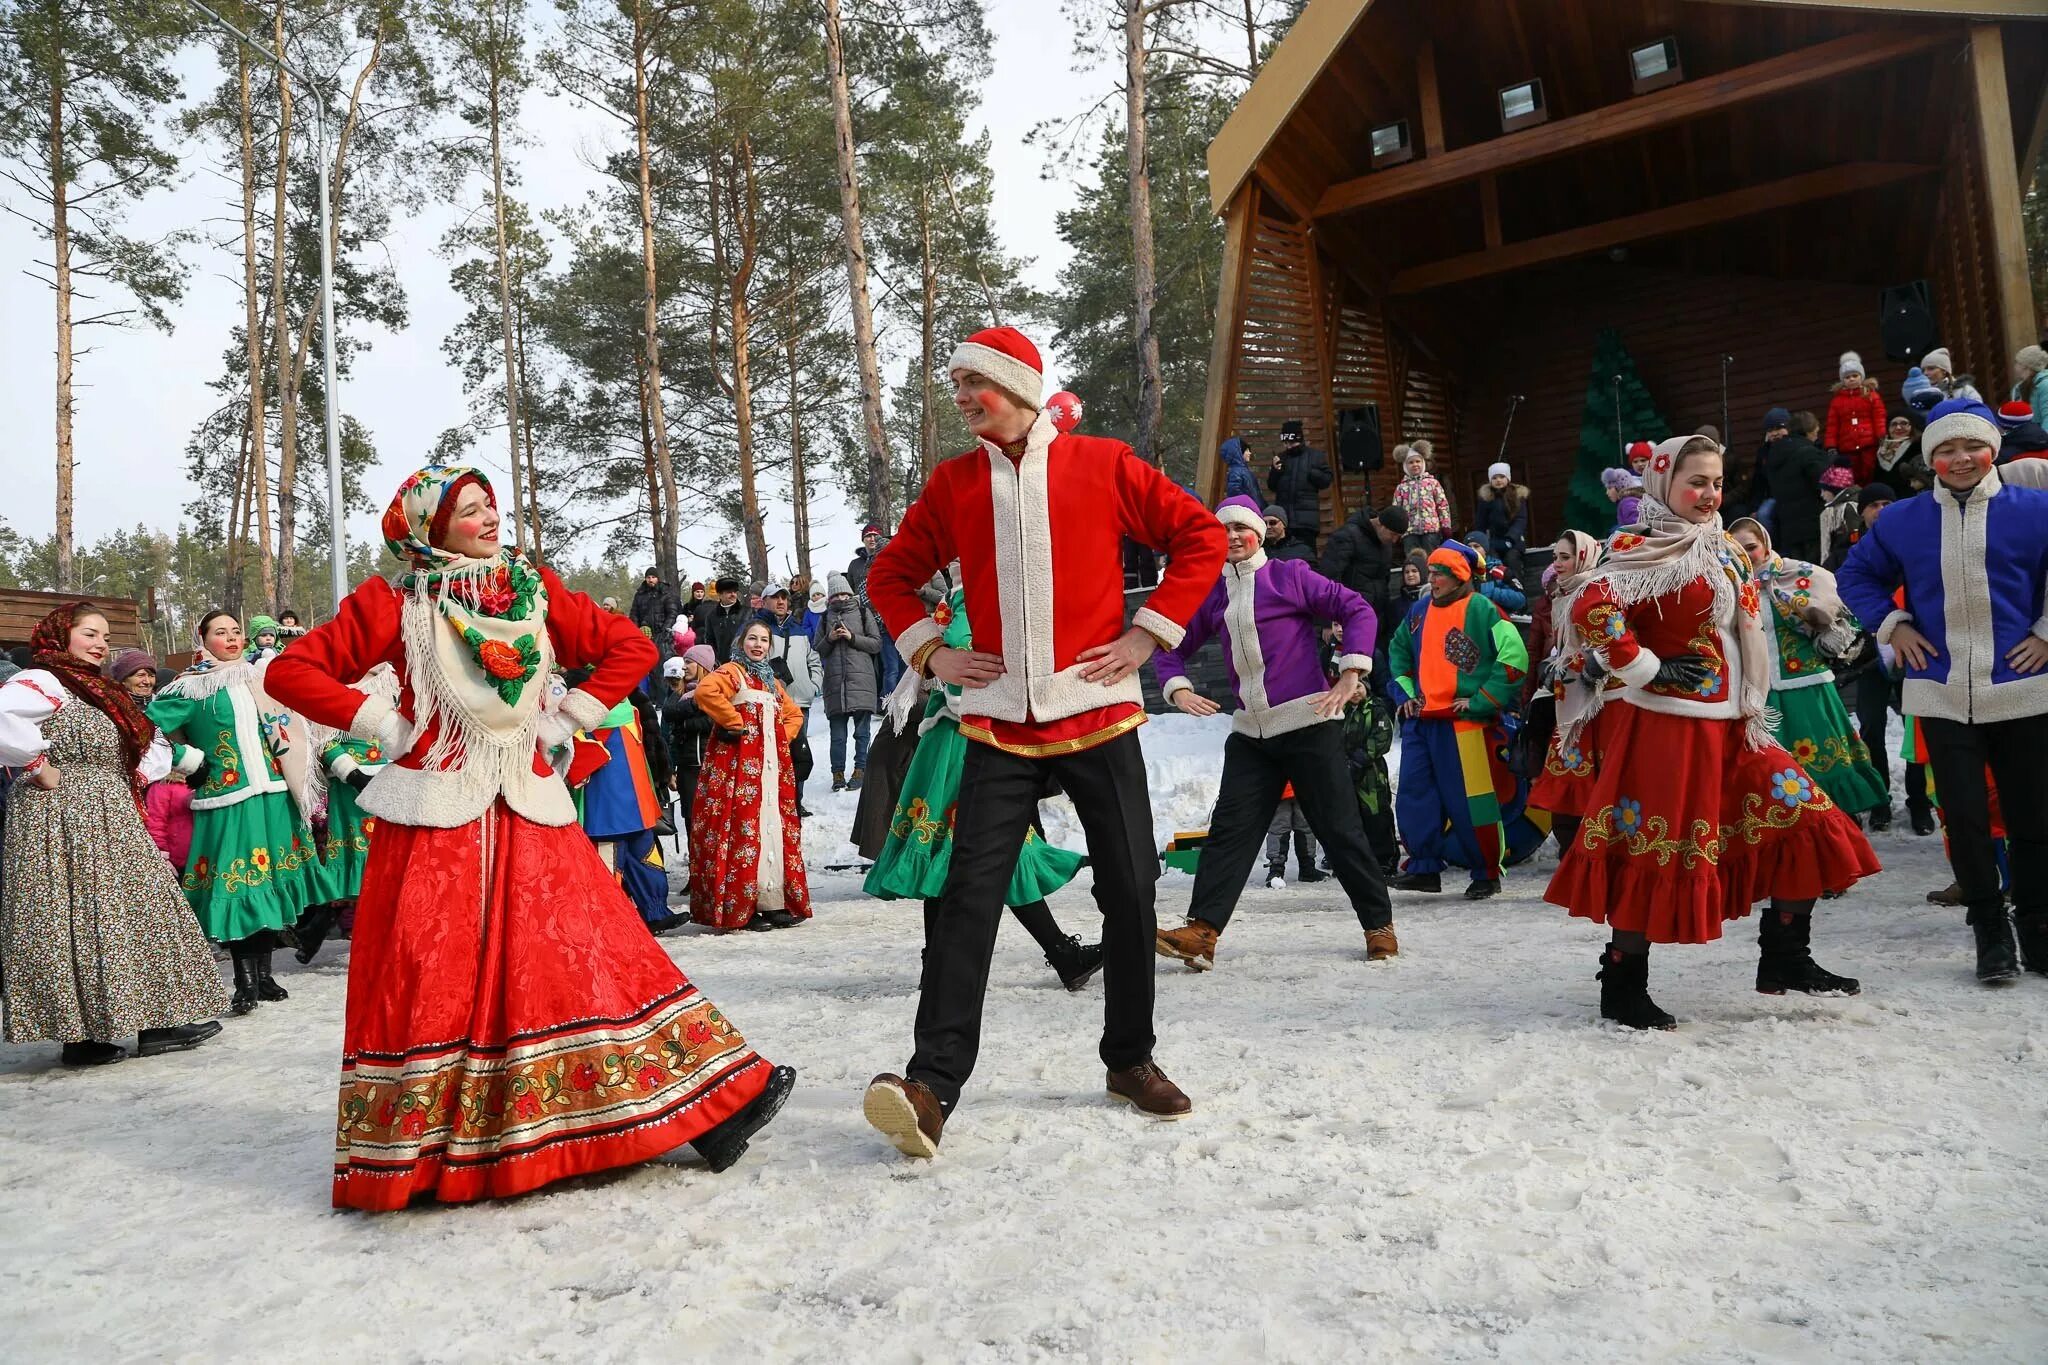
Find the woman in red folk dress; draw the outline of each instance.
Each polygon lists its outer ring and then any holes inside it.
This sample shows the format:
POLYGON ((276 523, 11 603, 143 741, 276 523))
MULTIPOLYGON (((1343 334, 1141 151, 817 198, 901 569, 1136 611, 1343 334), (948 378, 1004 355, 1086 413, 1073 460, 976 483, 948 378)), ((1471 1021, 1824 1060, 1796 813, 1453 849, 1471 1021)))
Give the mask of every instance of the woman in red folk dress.
POLYGON ((498 517, 488 481, 471 468, 431 466, 407 478, 383 519, 386 543, 410 568, 392 583, 373 578, 269 668, 271 695, 308 719, 379 743, 395 759, 366 785, 359 804, 376 819, 352 939, 333 1195, 335 1206, 387 1210, 428 1195, 448 1203, 520 1194, 572 1175, 638 1163, 690 1142, 716 1171, 730 1165, 787 1098, 794 1072, 767 1064, 668 959, 579 827, 569 791, 538 754, 540 703, 551 666, 593 666, 589 681, 560 703, 567 722, 591 729, 655 662, 654 648, 628 624, 497 542, 498 517), (397 704, 344 686, 381 662, 393 665, 402 682, 397 704))
POLYGON ((1580 746, 1597 714, 1598 745, 1580 829, 1550 883, 1545 898, 1613 930, 1600 973, 1602 1016, 1633 1028, 1672 1028, 1676 1022, 1646 992, 1649 944, 1708 942, 1760 900, 1772 900, 1760 926, 1757 989, 1762 993, 1856 994, 1858 982, 1821 970, 1809 953, 1813 902, 1880 869, 1858 826, 1771 739, 1769 644, 1746 558, 1721 526, 1723 451, 1713 440, 1677 437, 1656 447, 1644 480, 1643 527, 1612 536, 1605 560, 1559 613, 1562 655, 1591 654, 1587 667, 1606 675, 1599 688, 1569 687, 1559 701, 1559 750, 1580 746))
POLYGON ((789 746, 802 726, 803 714, 776 680, 769 663, 772 635, 765 620, 747 623, 735 642, 732 660, 704 677, 693 694, 699 708, 714 724, 714 740, 708 745, 691 815, 691 913, 695 922, 723 930, 787 928, 812 917, 801 848, 799 817, 789 746))

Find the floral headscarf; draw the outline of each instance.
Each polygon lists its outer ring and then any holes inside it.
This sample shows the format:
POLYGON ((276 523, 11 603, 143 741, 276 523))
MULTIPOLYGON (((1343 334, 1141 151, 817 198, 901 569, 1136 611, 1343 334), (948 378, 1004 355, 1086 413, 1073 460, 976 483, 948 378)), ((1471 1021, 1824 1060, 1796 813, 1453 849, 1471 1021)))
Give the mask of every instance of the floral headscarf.
POLYGON ((1754 576, 1780 617, 1797 623, 1819 641, 1825 636, 1824 648, 1843 647, 1852 640, 1858 626, 1839 598, 1834 574, 1808 561, 1788 559, 1776 553, 1769 530, 1753 518, 1742 518, 1730 525, 1730 534, 1746 529, 1760 541, 1766 550, 1765 563, 1754 567, 1754 576))
MULTIPOLYGON (((1640 526, 1615 532, 1607 542, 1606 557, 1556 611, 1561 647, 1567 656, 1588 647, 1574 620, 1577 596, 1594 583, 1602 583, 1624 609, 1676 593, 1694 581, 1705 581, 1714 592, 1714 624, 1734 621, 1740 679, 1740 713, 1746 720, 1746 742, 1752 750, 1769 746, 1775 719, 1767 703, 1771 678, 1770 647, 1761 622, 1761 603, 1746 556, 1725 530, 1718 514, 1703 523, 1690 522, 1671 509, 1672 491, 1683 450, 1695 441, 1720 454, 1723 449, 1709 438, 1686 434, 1656 444, 1644 473, 1640 526)), ((1572 745, 1604 701, 1605 689, 1573 688, 1558 702, 1559 745, 1572 745)))
POLYGON ((1574 530, 1566 530, 1559 539, 1572 547, 1572 559, 1569 568, 1555 574, 1555 593, 1563 596, 1576 593, 1590 577, 1593 570, 1600 562, 1604 551, 1604 543, 1589 534, 1574 530))
POLYGON ((70 651, 70 634, 80 616, 103 614, 89 602, 80 601, 60 606, 46 615, 33 630, 28 641, 33 665, 53 673, 67 690, 110 717, 119 732, 125 768, 138 802, 146 785, 137 770, 156 734, 155 726, 132 695, 95 667, 70 651))

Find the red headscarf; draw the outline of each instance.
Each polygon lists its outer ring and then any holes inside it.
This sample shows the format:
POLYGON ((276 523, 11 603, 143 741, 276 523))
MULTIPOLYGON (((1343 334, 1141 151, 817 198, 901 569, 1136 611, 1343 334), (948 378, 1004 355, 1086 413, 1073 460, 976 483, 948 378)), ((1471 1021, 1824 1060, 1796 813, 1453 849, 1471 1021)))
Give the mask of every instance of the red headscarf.
POLYGON ((55 609, 39 622, 29 639, 34 665, 51 671, 69 691, 112 718, 119 732, 125 765, 138 800, 146 784, 136 770, 155 737, 155 726, 130 693, 83 659, 69 652, 69 635, 81 615, 104 615, 89 602, 79 601, 55 609))

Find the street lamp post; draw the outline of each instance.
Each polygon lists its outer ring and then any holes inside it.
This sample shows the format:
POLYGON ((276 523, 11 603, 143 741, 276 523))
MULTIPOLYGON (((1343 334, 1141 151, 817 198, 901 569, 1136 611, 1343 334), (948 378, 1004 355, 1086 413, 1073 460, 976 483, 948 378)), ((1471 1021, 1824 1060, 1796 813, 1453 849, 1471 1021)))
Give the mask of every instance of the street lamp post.
MULTIPOLYGON (((316 114, 318 191, 320 220, 321 318, 323 353, 325 440, 328 477, 332 597, 337 612, 348 591, 347 582, 342 469, 338 425, 339 395, 336 371, 336 338, 333 304, 332 215, 325 101, 314 81, 200 0, 185 1, 266 61, 297 80, 314 102, 316 114)), ((280 370, 285 358, 279 357, 280 370)))

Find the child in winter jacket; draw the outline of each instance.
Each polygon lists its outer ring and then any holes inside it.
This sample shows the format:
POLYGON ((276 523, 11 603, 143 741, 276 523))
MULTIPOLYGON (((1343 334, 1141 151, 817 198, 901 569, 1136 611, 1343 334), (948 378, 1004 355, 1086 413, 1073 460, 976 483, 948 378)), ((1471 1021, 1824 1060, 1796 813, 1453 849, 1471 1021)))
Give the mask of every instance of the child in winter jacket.
POLYGON ((1951 356, 1947 348, 1937 348, 1923 354, 1920 365, 1909 369, 1901 391, 1904 402, 1916 411, 1924 414, 1950 397, 1981 401, 1981 396, 1968 376, 1958 376, 1953 373, 1951 356))
POLYGON ((1402 542, 1407 550, 1421 549, 1426 553, 1438 547, 1452 528, 1452 513, 1444 487, 1428 470, 1427 455, 1412 444, 1396 448, 1405 475, 1394 491, 1393 503, 1404 511, 1408 519, 1409 529, 1402 542))
POLYGON ((2010 396, 2012 400, 2028 403, 2033 422, 2048 429, 2048 351, 2036 344, 2021 348, 2015 355, 2011 369, 2015 380, 2010 396))
POLYGON ((188 862, 193 835, 192 793, 183 776, 179 775, 149 784, 144 795, 145 825, 151 837, 175 869, 182 875, 188 862))
POLYGON ((1886 430, 1886 411, 1875 380, 1866 374, 1860 356, 1852 350, 1840 356, 1838 380, 1826 414, 1823 446, 1847 460, 1854 485, 1860 486, 1875 477, 1876 453, 1886 430))
POLYGON ((1861 486, 1854 483, 1850 468, 1838 464, 1830 467, 1821 474, 1820 484, 1824 501, 1820 518, 1821 562, 1825 564, 1836 547, 1846 543, 1853 527, 1860 527, 1861 521, 1858 502, 1861 486))
POLYGON ((1612 467, 1602 471, 1601 479, 1608 498, 1616 507, 1616 530, 1636 525, 1639 521, 1642 486, 1639 476, 1630 467, 1612 467))

